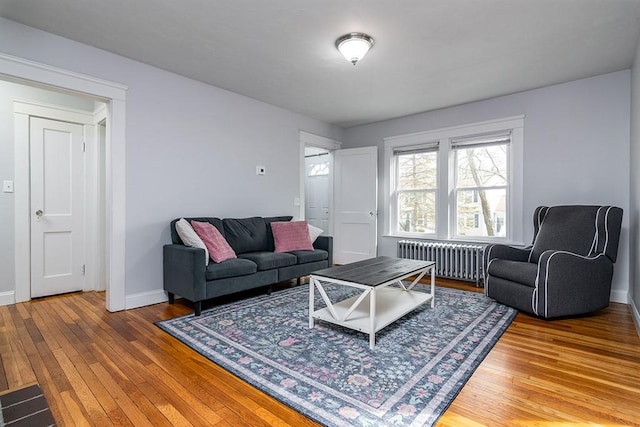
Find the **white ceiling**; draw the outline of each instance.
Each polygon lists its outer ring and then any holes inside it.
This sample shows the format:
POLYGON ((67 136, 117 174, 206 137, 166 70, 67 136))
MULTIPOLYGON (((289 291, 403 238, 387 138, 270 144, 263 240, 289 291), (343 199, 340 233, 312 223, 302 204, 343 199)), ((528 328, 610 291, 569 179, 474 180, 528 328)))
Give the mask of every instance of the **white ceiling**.
POLYGON ((640 0, 107 0, 0 0, 0 16, 149 64, 321 120, 345 127, 393 118, 630 68, 640 32, 640 0), (334 48, 335 39, 348 32, 364 32, 374 37, 376 44, 366 57, 354 67, 334 48))

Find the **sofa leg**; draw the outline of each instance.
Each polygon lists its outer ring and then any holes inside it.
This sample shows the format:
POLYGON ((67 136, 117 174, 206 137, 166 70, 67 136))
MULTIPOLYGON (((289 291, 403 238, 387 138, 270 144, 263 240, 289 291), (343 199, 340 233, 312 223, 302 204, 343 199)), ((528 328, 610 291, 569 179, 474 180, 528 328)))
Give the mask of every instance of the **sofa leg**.
POLYGON ((201 315, 202 307, 202 302, 200 301, 198 301, 194 303, 195 316, 199 316, 201 315))
POLYGON ((175 294, 171 292, 168 292, 168 300, 169 304, 173 304, 175 301, 175 294))
POLYGON ((267 295, 270 296, 272 292, 272 285, 268 285, 267 290, 267 295))
POLYGON ((299 286, 302 284, 302 277, 298 277, 296 280, 296 285, 299 286))

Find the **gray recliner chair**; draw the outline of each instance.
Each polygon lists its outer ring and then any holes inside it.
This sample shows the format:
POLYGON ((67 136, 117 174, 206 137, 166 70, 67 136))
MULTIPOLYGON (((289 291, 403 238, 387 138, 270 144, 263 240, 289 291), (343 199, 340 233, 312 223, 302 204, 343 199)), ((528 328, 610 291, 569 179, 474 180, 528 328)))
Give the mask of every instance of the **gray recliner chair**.
POLYGON ((549 207, 541 206, 534 211, 534 237, 532 246, 520 248, 497 244, 487 246, 484 253, 485 294, 494 300, 531 314, 544 318, 550 318, 590 313, 608 306, 613 273, 613 265, 616 261, 623 211, 619 207, 605 206, 559 206, 549 207))

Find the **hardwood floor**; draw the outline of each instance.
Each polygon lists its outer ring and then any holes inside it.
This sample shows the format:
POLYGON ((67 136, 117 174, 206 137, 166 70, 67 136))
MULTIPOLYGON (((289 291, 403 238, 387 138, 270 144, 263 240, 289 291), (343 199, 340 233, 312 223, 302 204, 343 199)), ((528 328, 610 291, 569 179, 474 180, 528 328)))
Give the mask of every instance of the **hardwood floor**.
MULTIPOLYGON (((107 425, 282 426, 317 425, 293 410, 253 388, 194 352, 155 326, 153 322, 192 312, 192 308, 180 299, 173 306, 165 303, 118 313, 106 313, 103 293, 88 292, 47 298, 0 308, 0 391, 37 382, 41 384, 58 425, 107 425)), ((577 426, 586 425, 627 426, 640 425, 640 340, 626 305, 613 304, 608 308, 588 317, 548 322, 520 314, 483 362, 440 420, 440 426, 577 426)), ((467 283, 439 280, 437 284, 474 291, 467 283)))

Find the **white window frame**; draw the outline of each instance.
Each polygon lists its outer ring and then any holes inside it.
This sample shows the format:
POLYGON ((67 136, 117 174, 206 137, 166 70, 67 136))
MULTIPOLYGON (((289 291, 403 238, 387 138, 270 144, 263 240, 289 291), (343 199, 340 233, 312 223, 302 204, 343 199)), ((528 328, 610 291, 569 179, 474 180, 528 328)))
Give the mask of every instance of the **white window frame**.
MULTIPOLYGON (((423 144, 407 146, 402 146, 403 150, 399 150, 408 152, 412 151, 427 152, 427 151, 436 152, 438 164, 438 172, 440 169, 440 153, 438 147, 438 142, 434 140, 434 142, 423 144)), ((399 224, 398 211, 398 195, 396 191, 393 191, 391 197, 390 216, 393 220, 392 224, 399 224)), ((393 163, 391 166, 391 174, 392 188, 396 189, 396 182, 398 175, 398 160, 394 150, 391 161, 393 163)), ((435 193, 436 197, 436 208, 439 204, 438 196, 441 182, 440 176, 436 176, 436 188, 432 189, 416 190, 419 191, 426 191, 435 193)), ((397 231, 396 234, 404 236, 410 236, 417 235, 434 237, 437 233, 414 233, 397 231)), ((436 210, 436 229, 437 231, 438 217, 438 213, 436 210)))
MULTIPOLYGON (((488 189, 488 190, 505 188, 506 192, 506 203, 510 211, 511 208, 509 202, 511 197, 510 178, 512 174, 510 161, 507 164, 507 175, 508 179, 506 184, 502 186, 488 187, 471 187, 462 189, 458 187, 457 176, 458 166, 455 145, 456 138, 450 138, 450 144, 451 154, 450 163, 453 173, 453 179, 451 187, 449 203, 451 208, 450 211, 450 234, 454 240, 464 240, 471 239, 474 241, 486 241, 490 242, 497 241, 503 241, 509 237, 507 233, 507 237, 467 236, 459 235, 457 228, 458 221, 457 202, 457 195, 458 191, 474 191, 474 195, 478 193, 481 188, 488 189)), ((501 136, 508 137, 509 141, 507 149, 508 162, 511 156, 512 134, 511 129, 507 132, 493 132, 489 134, 479 135, 473 135, 463 139, 469 139, 471 143, 465 143, 459 144, 459 148, 471 147, 484 144, 476 144, 471 141, 484 137, 501 136)), ((510 230, 509 224, 507 224, 508 230, 510 230)))
POLYGON ((455 167, 451 145, 451 140, 470 136, 498 132, 511 131, 508 184, 509 188, 507 223, 508 229, 506 237, 464 237, 464 242, 498 242, 510 244, 523 244, 523 231, 524 227, 523 208, 523 171, 524 115, 504 118, 384 138, 384 193, 383 197, 385 213, 384 218, 384 235, 388 237, 416 238, 459 241, 454 236, 455 205, 451 205, 454 186, 455 167), (418 147, 435 142, 439 143, 438 166, 438 184, 436 223, 436 234, 398 232, 396 228, 397 220, 393 202, 396 174, 394 152, 401 148, 418 147))

